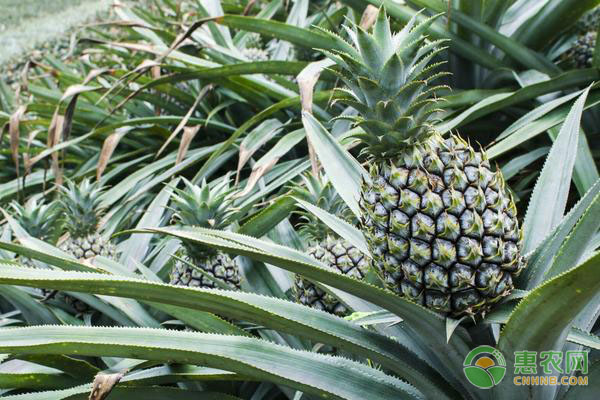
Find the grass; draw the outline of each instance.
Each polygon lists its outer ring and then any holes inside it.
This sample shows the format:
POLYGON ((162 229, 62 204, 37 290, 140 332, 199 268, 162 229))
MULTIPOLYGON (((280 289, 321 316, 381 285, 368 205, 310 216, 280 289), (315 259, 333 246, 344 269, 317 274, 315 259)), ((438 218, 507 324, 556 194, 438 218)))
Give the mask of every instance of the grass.
POLYGON ((111 2, 107 0, 53 0, 49 1, 37 0, 0 0, 0 47, 2 51, 0 55, 0 63, 4 63, 38 46, 42 43, 50 41, 63 35, 71 28, 86 21, 101 11, 106 9, 111 2))
POLYGON ((18 26, 24 20, 35 18, 45 15, 57 13, 67 8, 80 5, 86 0, 55 0, 51 1, 31 0, 0 0, 0 9, 2 9, 2 13, 0 13, 0 32, 11 27, 18 26))

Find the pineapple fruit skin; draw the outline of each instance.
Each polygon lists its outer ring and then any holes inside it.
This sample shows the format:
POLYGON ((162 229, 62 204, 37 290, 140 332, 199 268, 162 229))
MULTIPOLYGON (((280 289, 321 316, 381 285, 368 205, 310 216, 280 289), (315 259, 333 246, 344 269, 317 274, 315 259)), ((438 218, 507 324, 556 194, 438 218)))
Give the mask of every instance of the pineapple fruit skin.
POLYGON ((268 61, 270 58, 269 52, 266 50, 261 48, 255 47, 249 47, 251 48, 246 48, 242 50, 243 55, 247 58, 252 62, 261 61, 268 61))
MULTIPOLYGON (((370 266, 370 259, 354 246, 344 239, 335 239, 330 237, 312 247, 307 251, 312 257, 325 264, 332 269, 339 272, 344 275, 358 279, 363 279, 368 271, 370 266)), ((345 316, 349 314, 349 310, 335 297, 329 294, 314 284, 297 274, 294 285, 294 290, 297 302, 302 304, 308 306, 340 316, 345 316)))
POLYGON ((484 154, 476 152, 460 138, 453 136, 445 140, 439 135, 434 135, 425 144, 416 146, 393 161, 383 161, 374 164, 370 171, 371 182, 362 182, 360 205, 363 213, 362 225, 374 261, 373 265, 387 288, 435 311, 454 316, 484 312, 493 304, 509 293, 513 287, 513 279, 521 270, 521 234, 516 216, 516 209, 510 193, 506 191, 501 173, 492 171, 484 154))
MULTIPOLYGON (((99 256, 107 257, 114 260, 116 253, 115 245, 104 239, 99 233, 92 233, 83 237, 69 238, 60 246, 61 250, 70 254, 79 260, 89 260, 99 256)), ((53 297, 65 303, 71 307, 79 314, 93 312, 92 308, 82 301, 70 295, 63 292, 43 289, 43 295, 49 297, 53 297)))
POLYGON ((110 258, 115 258, 115 246, 111 243, 103 238, 97 232, 81 237, 68 238, 61 247, 62 250, 72 255, 78 259, 90 259, 99 256, 110 258))
POLYGON ((230 289, 240 289, 240 278, 235 260, 225 253, 219 252, 215 254, 209 254, 201 259, 195 259, 189 256, 185 250, 181 250, 178 257, 196 266, 196 268, 178 259, 171 271, 170 280, 170 284, 191 287, 204 288, 208 288, 212 289, 221 287, 212 280, 216 280, 223 284, 230 289), (199 271, 197 268, 201 268, 204 272, 199 271), (205 274, 210 275, 210 279, 205 274))
POLYGON ((576 24, 575 29, 578 35, 577 39, 573 44, 569 50, 562 55, 562 59, 573 66, 578 69, 591 68, 593 65, 593 59, 595 50, 598 26, 600 22, 600 7, 596 7, 582 16, 576 24))
POLYGON ((580 35, 568 52, 566 52, 564 58, 578 69, 591 68, 593 65, 593 60, 596 43, 597 33, 596 31, 591 31, 584 34, 580 35))

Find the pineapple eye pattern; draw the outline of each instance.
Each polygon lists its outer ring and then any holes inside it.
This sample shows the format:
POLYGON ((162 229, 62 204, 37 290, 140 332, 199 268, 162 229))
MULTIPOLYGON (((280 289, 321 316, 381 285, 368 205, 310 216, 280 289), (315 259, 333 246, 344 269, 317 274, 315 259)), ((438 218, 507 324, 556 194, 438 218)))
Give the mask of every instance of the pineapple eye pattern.
POLYGON ((413 152, 414 158, 396 165, 392 163, 377 165, 371 169, 372 185, 364 184, 360 204, 364 214, 363 221, 368 242, 374 256, 374 265, 389 289, 435 311, 457 315, 482 311, 508 294, 513 287, 513 277, 519 273, 522 265, 519 254, 520 236, 514 203, 505 188, 500 173, 491 172, 489 161, 480 153, 475 152, 459 138, 454 136, 445 140, 436 135, 424 146, 417 147, 418 152, 413 152), (444 166, 441 170, 430 170, 422 164, 444 166), (429 159, 428 163, 419 162, 425 158, 429 159))

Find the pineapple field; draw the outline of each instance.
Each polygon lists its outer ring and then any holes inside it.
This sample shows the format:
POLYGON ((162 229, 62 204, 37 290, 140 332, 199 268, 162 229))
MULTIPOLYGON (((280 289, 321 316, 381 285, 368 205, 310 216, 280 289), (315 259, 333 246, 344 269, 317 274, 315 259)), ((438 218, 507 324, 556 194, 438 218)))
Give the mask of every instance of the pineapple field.
MULTIPOLYGON (((343 399, 591 400, 600 398, 600 51, 596 39, 600 24, 600 0, 115 0, 96 18, 63 31, 60 17, 52 21, 62 34, 0 68, 0 398, 19 400, 134 400, 143 399, 288 400, 343 399)), ((94 14, 100 3, 76 1, 81 16, 94 14)), ((0 21, 18 11, 16 1, 0 21)), ((45 8, 60 11, 60 2, 45 8)))

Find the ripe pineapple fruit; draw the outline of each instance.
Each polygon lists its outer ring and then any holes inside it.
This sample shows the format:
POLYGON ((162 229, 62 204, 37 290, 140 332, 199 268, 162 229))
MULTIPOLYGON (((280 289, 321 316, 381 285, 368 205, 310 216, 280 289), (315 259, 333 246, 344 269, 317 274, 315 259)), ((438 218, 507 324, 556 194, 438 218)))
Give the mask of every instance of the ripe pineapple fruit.
MULTIPOLYGON (((233 259, 225 253, 190 241, 184 241, 182 249, 175 255, 179 258, 171 271, 170 284, 206 288, 223 288, 240 289, 240 278, 237 265, 233 259)), ((225 228, 226 223, 226 212, 231 203, 229 184, 227 179, 212 188, 204 181, 200 187, 184 179, 187 190, 176 189, 172 196, 172 201, 175 211, 175 220, 183 225, 217 229, 225 228)))
MULTIPOLYGON (((434 121, 437 86, 430 86, 431 82, 443 74, 433 72, 438 64, 428 64, 441 50, 442 41, 429 41, 423 34, 435 17, 416 24, 414 18, 398 33, 392 35, 387 17, 381 12, 371 35, 359 27, 347 30, 352 41, 343 51, 324 52, 341 67, 338 75, 350 89, 343 91, 344 101, 360 113, 352 119, 365 131, 359 137, 366 146, 364 150, 370 157, 370 179, 362 182, 360 204, 362 215, 362 227, 374 260, 374 266, 389 289, 435 311, 454 316, 484 312, 512 290, 514 278, 522 267, 520 252, 522 240, 513 199, 505 187, 501 171, 493 172, 485 153, 478 152, 458 136, 452 135, 445 139, 435 130, 434 121)), ((332 39, 339 41, 331 32, 332 39)))
MULTIPOLYGON (((349 242, 339 237, 317 218, 310 213, 301 213, 304 221, 299 230, 301 235, 305 237, 310 244, 308 252, 311 256, 338 272, 359 279, 363 279, 368 270, 370 263, 370 259, 349 242)), ((337 216, 342 217, 349 214, 346 206, 329 181, 322 177, 318 178, 311 174, 303 176, 304 186, 296 185, 292 187, 292 194, 296 197, 311 203, 337 216)), ((296 275, 294 290, 297 302, 318 309, 340 316, 348 315, 347 307, 336 298, 300 275, 296 275)))
POLYGON ((103 192, 103 188, 97 183, 93 183, 87 178, 77 185, 71 181, 67 181, 67 186, 61 188, 62 194, 60 201, 62 205, 69 237, 62 245, 60 249, 81 260, 85 260, 100 256, 112 258, 115 256, 115 246, 99 234, 98 227, 103 211, 100 204, 100 196, 103 192))

